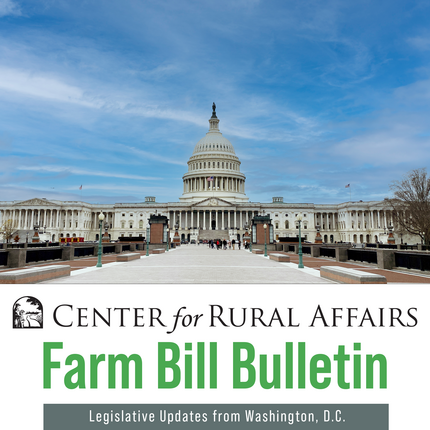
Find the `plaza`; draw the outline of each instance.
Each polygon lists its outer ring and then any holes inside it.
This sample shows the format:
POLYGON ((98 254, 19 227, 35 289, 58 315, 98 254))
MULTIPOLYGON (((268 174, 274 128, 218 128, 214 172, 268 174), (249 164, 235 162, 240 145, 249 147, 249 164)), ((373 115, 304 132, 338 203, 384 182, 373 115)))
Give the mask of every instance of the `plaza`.
POLYGON ((339 263, 333 259, 304 256, 304 269, 298 269, 298 255, 288 253, 291 259, 290 263, 282 263, 274 261, 262 255, 257 255, 243 249, 239 250, 216 250, 204 245, 185 245, 161 254, 151 254, 147 256, 142 251, 139 259, 127 262, 116 262, 115 255, 104 255, 102 261, 104 265, 100 268, 96 267, 97 258, 93 257, 65 262, 59 262, 55 264, 70 264, 72 270, 71 275, 43 282, 55 284, 256 284, 325 284, 334 282, 320 277, 320 266, 339 266, 356 269, 368 273, 375 273, 386 277, 388 283, 430 283, 430 275, 414 271, 382 270, 372 265, 349 263, 339 263))

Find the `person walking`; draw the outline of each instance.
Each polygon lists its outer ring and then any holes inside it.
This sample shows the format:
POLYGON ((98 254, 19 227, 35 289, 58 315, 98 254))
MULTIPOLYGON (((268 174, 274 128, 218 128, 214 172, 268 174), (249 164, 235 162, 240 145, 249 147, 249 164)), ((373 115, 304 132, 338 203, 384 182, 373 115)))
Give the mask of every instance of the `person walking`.
POLYGON ((234 251, 235 249, 235 239, 233 239, 232 242, 232 247, 234 251))
POLYGON ((240 251, 241 247, 241 242, 242 241, 238 240, 238 248, 240 251))

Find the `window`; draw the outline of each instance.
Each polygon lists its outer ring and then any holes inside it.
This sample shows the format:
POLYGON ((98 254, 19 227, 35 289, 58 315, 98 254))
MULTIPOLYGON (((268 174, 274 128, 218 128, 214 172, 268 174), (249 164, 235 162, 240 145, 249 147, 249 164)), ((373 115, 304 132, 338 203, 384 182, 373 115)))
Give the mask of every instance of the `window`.
POLYGON ((133 217, 133 213, 130 213, 130 217, 133 217))

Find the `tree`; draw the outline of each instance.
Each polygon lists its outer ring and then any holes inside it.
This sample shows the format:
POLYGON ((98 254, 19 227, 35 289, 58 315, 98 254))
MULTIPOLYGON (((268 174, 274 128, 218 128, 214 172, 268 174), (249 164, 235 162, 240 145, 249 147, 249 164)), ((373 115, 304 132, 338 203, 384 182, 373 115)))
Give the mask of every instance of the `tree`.
POLYGON ((11 219, 7 219, 0 228, 0 233, 6 241, 6 243, 9 243, 9 241, 12 237, 14 229, 13 228, 13 224, 11 219))
POLYGON ((393 192, 393 197, 388 200, 393 210, 393 219, 395 227, 398 232, 406 232, 420 237, 426 245, 430 244, 430 178, 427 174, 426 168, 411 170, 404 176, 402 180, 393 182, 390 187, 393 192))

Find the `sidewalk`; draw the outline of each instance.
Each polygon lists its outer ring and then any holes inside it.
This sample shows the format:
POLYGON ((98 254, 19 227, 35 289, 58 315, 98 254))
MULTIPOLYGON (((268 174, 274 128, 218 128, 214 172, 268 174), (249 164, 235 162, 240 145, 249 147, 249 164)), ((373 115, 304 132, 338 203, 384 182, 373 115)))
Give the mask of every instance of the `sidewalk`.
POLYGON ((270 260, 260 255, 256 255, 244 250, 218 250, 210 249, 205 245, 186 245, 162 254, 146 256, 144 252, 140 252, 141 259, 123 263, 115 263, 115 255, 104 256, 102 260, 103 268, 96 268, 97 257, 92 257, 66 262, 57 262, 53 264, 70 264, 73 270, 70 277, 58 278, 44 283, 67 284, 97 284, 101 283, 124 284, 175 284, 198 283, 243 284, 300 284, 333 283, 320 277, 318 269, 322 266, 342 266, 384 275, 389 283, 430 283, 430 275, 425 272, 417 273, 408 273, 401 271, 394 271, 382 270, 370 265, 349 263, 340 263, 328 258, 313 258, 309 256, 303 256, 304 269, 298 269, 298 255, 287 253, 291 258, 291 263, 281 263, 270 260))
MULTIPOLYGON (((163 254, 151 255, 147 258, 143 252, 140 259, 124 263, 112 262, 116 257, 111 257, 111 263, 105 256, 102 268, 95 268, 96 259, 92 258, 93 266, 73 271, 70 277, 59 278, 45 283, 95 284, 100 283, 131 284, 181 284, 185 283, 258 284, 271 283, 275 284, 290 283, 331 283, 330 281, 320 278, 318 269, 296 269, 297 264, 278 263, 260 255, 256 255, 244 250, 220 250, 210 249, 204 245, 188 245, 179 247, 163 254)), ((71 263, 84 263, 80 259, 71 263)))

